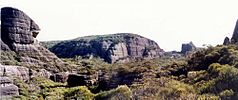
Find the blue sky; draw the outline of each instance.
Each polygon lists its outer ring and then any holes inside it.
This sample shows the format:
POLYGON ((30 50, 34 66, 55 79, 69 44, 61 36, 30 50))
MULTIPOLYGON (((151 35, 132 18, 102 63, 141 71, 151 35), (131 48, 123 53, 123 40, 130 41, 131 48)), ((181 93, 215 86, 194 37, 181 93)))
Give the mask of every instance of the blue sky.
POLYGON ((37 38, 39 41, 54 40, 61 40, 72 39, 81 36, 118 33, 135 33, 151 39, 157 42, 161 48, 167 51, 174 50, 181 50, 181 43, 187 43, 191 41, 197 46, 201 46, 205 44, 217 45, 222 43, 225 36, 231 37, 235 26, 236 21, 238 18, 238 10, 237 1, 233 0, 0 0, 0 7, 9 6, 17 8, 28 14, 40 27, 41 31, 37 38))

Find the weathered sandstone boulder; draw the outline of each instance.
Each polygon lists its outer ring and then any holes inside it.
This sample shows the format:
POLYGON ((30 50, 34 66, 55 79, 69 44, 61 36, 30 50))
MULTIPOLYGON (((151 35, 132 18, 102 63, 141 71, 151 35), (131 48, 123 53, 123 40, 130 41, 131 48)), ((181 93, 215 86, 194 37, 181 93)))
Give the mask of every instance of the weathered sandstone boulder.
POLYGON ((37 71, 24 67, 20 66, 3 65, 0 65, 0 75, 3 76, 16 77, 22 80, 27 81, 32 77, 41 77, 50 78, 51 74, 50 72, 45 70, 46 69, 41 69, 37 71))
POLYGON ((19 95, 19 89, 18 91, 19 88, 15 85, 14 85, 12 80, 8 77, 1 76, 0 79, 0 86, 1 84, 0 88, 1 92, 0 90, 1 96, 1 97, 4 96, 12 96, 19 95))

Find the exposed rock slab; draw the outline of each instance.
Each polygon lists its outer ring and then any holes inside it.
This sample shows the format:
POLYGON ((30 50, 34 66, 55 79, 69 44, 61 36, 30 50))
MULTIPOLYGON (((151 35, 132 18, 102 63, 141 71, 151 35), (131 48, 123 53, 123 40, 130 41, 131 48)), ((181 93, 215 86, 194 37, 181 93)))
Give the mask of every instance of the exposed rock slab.
POLYGON ((4 65, 0 65, 0 75, 2 76, 6 76, 17 77, 22 80, 26 81, 30 79, 30 77, 41 77, 50 78, 51 74, 50 72, 45 70, 46 69, 41 69, 37 71, 24 67, 20 66, 14 66, 4 65))
POLYGON ((0 88, 1 92, 0 90, 1 96, 1 97, 4 96, 12 96, 19 95, 19 89, 18 91, 19 88, 15 85, 13 84, 13 80, 12 80, 8 77, 0 77, 0 86, 1 84, 0 88))

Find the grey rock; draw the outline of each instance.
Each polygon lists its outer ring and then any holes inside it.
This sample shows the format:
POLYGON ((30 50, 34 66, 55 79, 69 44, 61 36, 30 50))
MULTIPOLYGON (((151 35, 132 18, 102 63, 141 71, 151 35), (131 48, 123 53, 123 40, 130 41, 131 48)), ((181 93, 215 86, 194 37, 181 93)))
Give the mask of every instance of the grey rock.
POLYGON ((238 42, 238 21, 237 19, 236 25, 234 30, 233 35, 231 39, 231 43, 233 44, 237 44, 238 42))
MULTIPOLYGON (((4 42, 9 45, 12 43, 29 44, 33 43, 34 41, 33 33, 35 33, 39 31, 40 29, 38 25, 28 16, 23 12, 17 9, 9 7, 5 7, 1 9, 1 31, 2 35, 1 36, 4 42)), ((10 48, 13 50, 14 50, 14 48, 10 48)))
POLYGON ((54 81, 55 82, 59 82, 63 83, 67 81, 68 77, 68 74, 70 74, 66 72, 62 72, 60 73, 52 74, 50 77, 50 79, 54 81))
POLYGON ((12 96, 19 95, 19 91, 17 86, 13 84, 13 80, 9 77, 3 76, 1 77, 0 78, 0 88, 1 92, 0 90, 1 94, 1 98, 3 96, 7 96, 11 97, 12 96))
POLYGON ((42 69, 38 71, 32 70, 25 67, 19 66, 4 65, 0 65, 0 75, 2 76, 6 76, 17 77, 22 80, 27 81, 32 77, 41 77, 50 78, 51 74, 50 72, 45 70, 46 69, 42 69))
POLYGON ((183 44, 182 43, 182 48, 181 53, 185 54, 191 51, 195 51, 196 50, 196 46, 191 42, 183 44))
POLYGON ((224 40, 223 45, 227 45, 230 44, 230 40, 227 36, 224 40))
POLYGON ((13 79, 12 81, 9 77, 6 77, 2 76, 4 77, 0 77, 0 84, 12 84, 13 83, 13 79))
POLYGON ((1 90, 0 88, 1 92, 1 96, 8 96, 6 95, 12 96, 19 95, 19 93, 18 89, 19 89, 16 85, 12 84, 1 84, 1 90))

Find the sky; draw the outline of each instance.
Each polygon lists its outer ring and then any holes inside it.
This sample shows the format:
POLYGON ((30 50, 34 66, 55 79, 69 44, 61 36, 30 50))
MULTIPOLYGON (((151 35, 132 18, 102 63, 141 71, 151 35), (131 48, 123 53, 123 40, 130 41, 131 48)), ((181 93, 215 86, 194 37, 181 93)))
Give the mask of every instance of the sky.
POLYGON ((231 37, 235 26, 236 21, 238 18, 238 8, 236 0, 0 0, 0 7, 8 6, 17 8, 23 11, 28 15, 40 26, 41 30, 37 38, 39 41, 62 40, 72 39, 83 36, 119 33, 135 33, 153 40, 157 42, 161 48, 167 51, 177 50, 180 51, 182 43, 187 43, 191 41, 197 46, 201 48, 204 44, 213 45, 222 44, 224 39, 226 36, 231 37))

